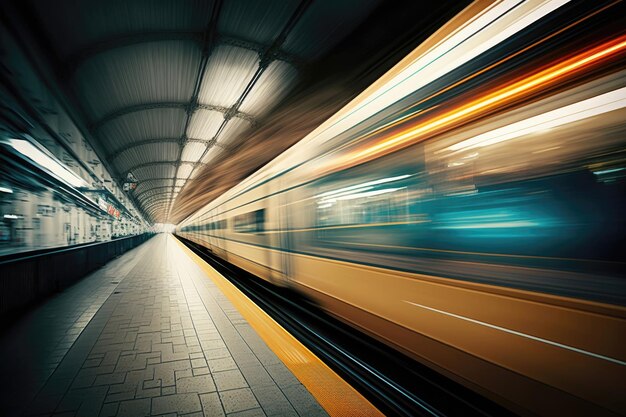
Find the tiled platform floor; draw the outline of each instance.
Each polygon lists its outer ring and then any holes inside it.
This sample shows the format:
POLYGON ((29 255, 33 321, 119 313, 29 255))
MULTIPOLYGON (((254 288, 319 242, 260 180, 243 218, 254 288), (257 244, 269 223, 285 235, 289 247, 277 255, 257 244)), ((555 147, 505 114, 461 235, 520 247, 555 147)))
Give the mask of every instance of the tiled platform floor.
POLYGON ((310 394, 267 346, 205 274, 183 251, 172 236, 160 235, 115 260, 41 306, 3 334, 0 340, 0 371, 2 384, 0 395, 0 415, 55 416, 236 416, 319 416, 327 415, 310 394))

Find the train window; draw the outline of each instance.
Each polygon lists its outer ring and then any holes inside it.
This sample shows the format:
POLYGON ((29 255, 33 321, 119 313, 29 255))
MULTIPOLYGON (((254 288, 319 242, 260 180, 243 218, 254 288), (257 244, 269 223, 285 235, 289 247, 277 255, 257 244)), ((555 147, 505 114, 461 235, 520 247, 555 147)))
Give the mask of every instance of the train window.
POLYGON ((408 191, 404 180, 409 176, 398 176, 400 177, 376 181, 372 181, 332 190, 318 195, 317 208, 317 227, 325 227, 343 225, 350 225, 382 223, 406 222, 409 216, 408 197, 408 191))
POLYGON ((265 213, 264 215, 265 209, 261 209, 236 216, 235 215, 234 222, 234 231, 241 233, 261 233, 264 231, 265 213))

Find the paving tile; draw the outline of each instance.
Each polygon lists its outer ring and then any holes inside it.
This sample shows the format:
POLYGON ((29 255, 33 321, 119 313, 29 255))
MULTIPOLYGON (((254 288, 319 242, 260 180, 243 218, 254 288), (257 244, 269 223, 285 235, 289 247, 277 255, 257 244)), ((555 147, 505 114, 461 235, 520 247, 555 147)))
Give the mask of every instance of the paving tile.
POLYGON ((281 389, 285 396, 301 416, 314 417, 320 416, 320 417, 328 415, 315 399, 311 395, 302 384, 295 384, 281 389))
POLYGON ((252 409, 233 413, 230 413, 226 416, 231 417, 265 417, 266 415, 261 408, 254 408, 256 409, 252 409))
POLYGON ((196 412, 202 410, 200 399, 198 394, 176 394, 152 398, 152 414, 178 413, 180 414, 196 412))
POLYGON ((116 417, 119 406, 119 403, 115 402, 117 403, 104 403, 100 411, 99 417, 116 417))
POLYGON ((193 392, 198 393, 205 393, 214 392, 216 389, 215 383, 210 375, 200 375, 202 376, 189 377, 180 379, 176 381, 176 393, 189 393, 193 392))
POLYGON ((284 364, 280 363, 281 364, 276 364, 265 366, 265 368, 270 375, 274 380, 278 386, 282 388, 301 383, 298 380, 284 364))
POLYGON ((137 399, 139 400, 124 401, 119 404, 119 409, 117 417, 136 417, 149 416, 151 409, 151 399, 137 399))
POLYGON ((218 391, 233 390, 231 389, 243 388, 248 386, 243 376, 239 370, 230 370, 221 372, 213 373, 213 378, 217 387, 218 391))
POLYGON ((220 417, 225 415, 223 407, 218 394, 215 392, 212 393, 202 394, 200 396, 203 412, 205 417, 220 417))
MULTIPOLYGON (((191 259, 169 255, 179 247, 163 235, 150 242, 138 258, 120 257, 60 295, 61 303, 45 303, 47 314, 28 330, 31 337, 41 341, 40 358, 35 362, 24 352, 25 360, 42 364, 38 368, 41 378, 28 403, 30 408, 25 415, 63 413, 96 417, 159 415, 164 416, 293 416, 326 415, 313 398, 251 328, 228 300, 191 259), (165 256, 151 256, 162 250, 165 256)), ((0 342, 0 354, 4 347, 0 342)))
POLYGON ((262 365, 258 364, 260 365, 255 365, 243 367, 238 368, 243 375, 247 382, 249 386, 253 388, 267 386, 275 386, 276 383, 262 365))
POLYGON ((221 371, 237 369, 237 365, 234 360, 230 357, 225 357, 227 358, 213 359, 208 361, 208 365, 211 372, 219 372, 221 371))
POLYGON ((250 388, 242 388, 227 391, 219 392, 219 396, 226 414, 247 410, 260 407, 250 388))
POLYGON ((296 414, 296 411, 280 389, 276 386, 269 385, 271 386, 255 387, 253 392, 257 400, 265 413, 269 416, 281 415, 296 414))
POLYGON ((209 374, 210 372, 208 367, 204 367, 206 368, 194 368, 193 371, 193 375, 195 376, 209 374))

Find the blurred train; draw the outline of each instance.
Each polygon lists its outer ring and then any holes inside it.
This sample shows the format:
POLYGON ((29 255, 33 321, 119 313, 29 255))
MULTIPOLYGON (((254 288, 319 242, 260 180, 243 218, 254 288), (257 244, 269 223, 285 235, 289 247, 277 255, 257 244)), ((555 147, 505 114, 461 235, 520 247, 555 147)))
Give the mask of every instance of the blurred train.
POLYGON ((178 225, 176 233, 272 283, 301 291, 330 313, 520 414, 561 415, 618 415, 626 412, 626 299, 624 226, 626 222, 626 42, 623 7, 620 2, 505 2, 475 2, 427 40, 388 73, 295 146, 178 225))

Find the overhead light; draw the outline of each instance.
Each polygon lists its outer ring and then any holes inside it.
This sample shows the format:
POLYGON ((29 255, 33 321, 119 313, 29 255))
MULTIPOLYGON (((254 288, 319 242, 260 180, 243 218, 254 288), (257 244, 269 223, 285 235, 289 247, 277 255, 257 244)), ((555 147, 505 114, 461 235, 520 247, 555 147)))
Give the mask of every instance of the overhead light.
POLYGON ((13 190, 9 188, 4 187, 0 187, 0 192, 12 194, 13 192, 13 190))
POLYGON ((5 214, 3 217, 6 219, 18 219, 22 217, 14 214, 5 214))
POLYGON ((9 144, 16 150, 59 179, 74 187, 84 187, 88 185, 84 180, 75 174, 54 158, 48 155, 31 143, 30 141, 21 139, 10 139, 9 144))

